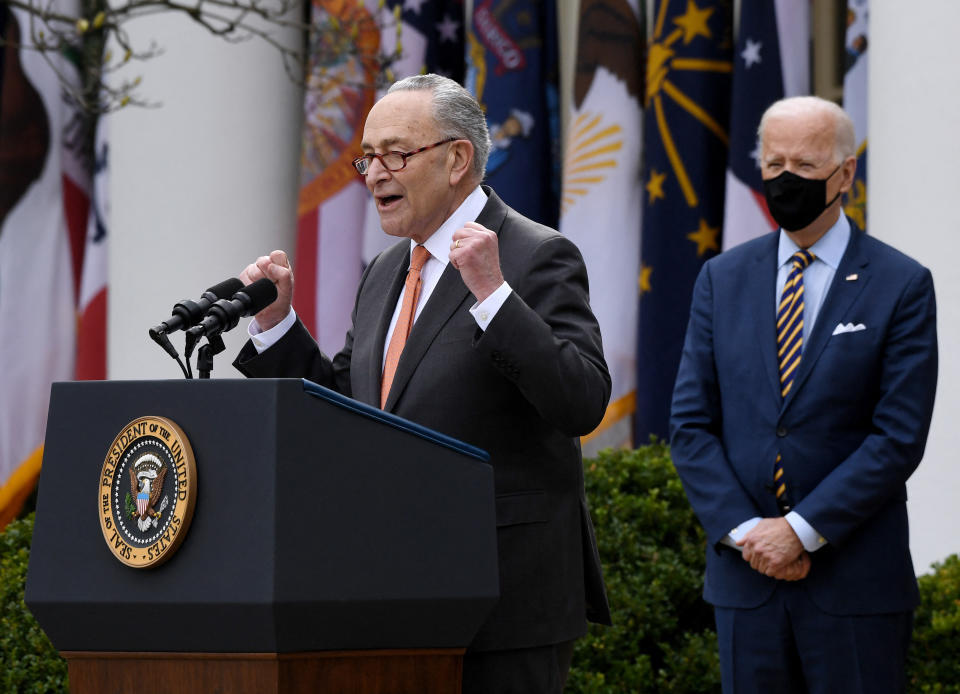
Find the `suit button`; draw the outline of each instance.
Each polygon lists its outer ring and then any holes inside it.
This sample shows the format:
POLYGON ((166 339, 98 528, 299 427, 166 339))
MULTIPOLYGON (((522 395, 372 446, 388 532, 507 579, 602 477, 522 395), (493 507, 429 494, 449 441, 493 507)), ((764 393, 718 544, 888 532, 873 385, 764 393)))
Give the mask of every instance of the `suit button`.
POLYGON ((786 427, 781 426, 777 428, 776 433, 777 437, 781 438, 786 437, 788 432, 787 431, 786 427))

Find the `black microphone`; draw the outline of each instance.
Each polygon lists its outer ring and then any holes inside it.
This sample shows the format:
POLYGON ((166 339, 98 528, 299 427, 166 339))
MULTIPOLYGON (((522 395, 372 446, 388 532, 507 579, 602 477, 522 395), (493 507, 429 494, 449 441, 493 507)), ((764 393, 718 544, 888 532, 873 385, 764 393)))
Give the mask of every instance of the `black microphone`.
POLYGON ((242 288, 230 299, 220 299, 213 304, 202 321, 186 331, 188 344, 197 340, 202 337, 210 337, 234 328, 238 323, 241 317, 258 313, 276 300, 278 295, 275 284, 268 278, 262 278, 242 288))
POLYGON ((242 281, 236 278, 230 278, 207 289, 197 302, 185 299, 175 305, 172 310, 172 317, 149 330, 152 339, 159 342, 160 336, 193 326, 202 320, 210 308, 216 301, 229 298, 244 287, 242 281))

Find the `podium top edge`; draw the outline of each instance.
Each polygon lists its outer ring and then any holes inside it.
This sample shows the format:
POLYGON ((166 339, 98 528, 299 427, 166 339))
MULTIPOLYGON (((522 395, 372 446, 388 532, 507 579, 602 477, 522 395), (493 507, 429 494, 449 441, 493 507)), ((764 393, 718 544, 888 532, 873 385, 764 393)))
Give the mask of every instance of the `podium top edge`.
POLYGON ((435 443, 486 463, 491 459, 487 451, 388 412, 353 399, 311 381, 303 379, 303 387, 305 392, 340 407, 382 422, 435 443))
POLYGON ((179 379, 128 379, 89 381, 55 381, 51 387, 52 391, 70 390, 76 388, 105 388, 116 387, 119 382, 127 386, 145 385, 167 387, 175 387, 184 383, 207 383, 209 388, 221 384, 242 382, 275 388, 277 383, 301 384, 303 392, 339 407, 384 423, 390 426, 485 463, 489 463, 491 455, 485 450, 396 415, 351 398, 306 379, 264 379, 260 378, 250 379, 241 377, 236 379, 218 378, 207 380, 195 379, 191 380, 179 379))

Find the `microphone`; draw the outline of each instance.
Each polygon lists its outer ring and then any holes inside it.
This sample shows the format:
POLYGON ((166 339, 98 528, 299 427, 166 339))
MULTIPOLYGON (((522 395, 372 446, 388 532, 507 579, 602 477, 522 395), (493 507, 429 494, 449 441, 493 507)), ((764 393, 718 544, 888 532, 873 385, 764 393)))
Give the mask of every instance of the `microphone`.
POLYGON ((234 328, 241 317, 258 313, 276 300, 278 295, 275 284, 268 278, 263 278, 237 291, 230 300, 220 299, 210 307, 205 318, 195 326, 188 329, 186 333, 188 345, 203 337, 209 338, 234 328))
POLYGON ((185 299, 175 305, 172 310, 171 318, 150 329, 149 333, 152 339, 160 344, 160 337, 178 330, 186 329, 199 323, 207 313, 210 308, 216 301, 229 298, 244 287, 241 280, 234 278, 230 278, 207 289, 197 302, 185 299))

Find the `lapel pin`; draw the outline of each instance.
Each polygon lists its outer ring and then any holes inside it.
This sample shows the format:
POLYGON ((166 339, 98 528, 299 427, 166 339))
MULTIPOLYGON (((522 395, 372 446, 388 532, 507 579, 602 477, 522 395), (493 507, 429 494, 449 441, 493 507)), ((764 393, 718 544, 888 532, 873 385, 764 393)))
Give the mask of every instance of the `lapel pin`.
POLYGON ((846 276, 845 280, 848 281, 856 281, 858 278, 858 274, 854 273, 847 276, 846 276))

